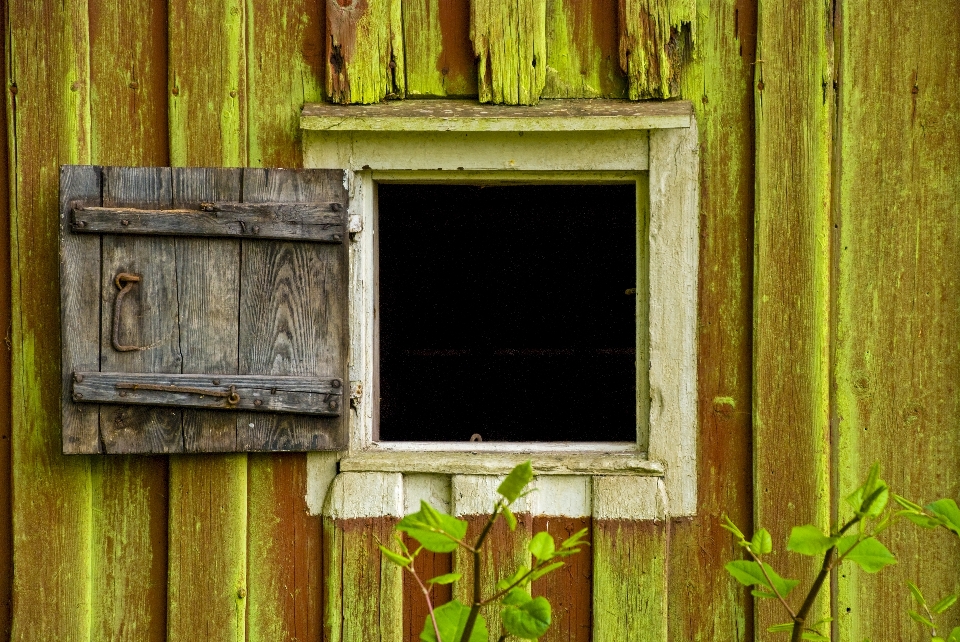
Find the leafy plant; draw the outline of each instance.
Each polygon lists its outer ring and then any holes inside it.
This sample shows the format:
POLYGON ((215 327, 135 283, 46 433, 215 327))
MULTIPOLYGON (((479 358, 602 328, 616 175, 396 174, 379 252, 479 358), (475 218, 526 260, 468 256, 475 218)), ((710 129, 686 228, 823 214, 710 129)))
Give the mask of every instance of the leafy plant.
POLYGON ((583 529, 569 537, 559 547, 548 532, 536 533, 527 546, 535 562, 529 567, 521 565, 512 575, 499 580, 493 595, 482 596, 480 577, 481 551, 496 521, 502 517, 511 531, 517 528, 517 520, 510 506, 530 491, 525 490, 535 475, 529 461, 515 467, 498 487, 498 498, 484 527, 472 545, 466 542, 468 522, 440 512, 424 500, 418 512, 406 516, 395 526, 398 552, 381 545, 380 549, 386 558, 412 575, 424 596, 429 612, 419 638, 424 642, 485 642, 488 638, 487 624, 479 611, 483 606, 500 601, 501 642, 510 634, 523 639, 537 639, 545 633, 551 622, 551 605, 545 597, 532 597, 525 588, 533 581, 563 566, 561 559, 579 552, 587 529, 583 529), (423 550, 438 553, 451 553, 459 547, 473 556, 473 575, 472 600, 469 606, 455 599, 435 609, 431 597, 431 587, 438 584, 451 584, 461 579, 461 573, 449 573, 423 581, 414 569, 414 561, 423 550), (411 552, 400 534, 405 533, 420 544, 411 552))
POLYGON ((957 601, 958 597, 956 593, 950 594, 940 600, 931 607, 927 603, 919 588, 912 583, 908 582, 911 593, 924 613, 922 614, 915 610, 910 610, 909 614, 912 619, 930 629, 932 642, 960 642, 960 627, 955 627, 946 638, 938 636, 934 617, 941 614, 953 606, 957 601))
POLYGON ((846 561, 853 562, 869 573, 876 573, 886 566, 896 563, 896 557, 876 538, 891 525, 892 517, 886 509, 890 495, 889 487, 880 477, 879 464, 873 464, 865 482, 846 499, 854 513, 842 524, 825 533, 815 525, 793 527, 786 550, 803 555, 822 558, 821 568, 798 609, 794 609, 786 599, 799 584, 798 580, 783 578, 762 558, 773 550, 772 538, 766 529, 760 527, 749 540, 727 516, 724 527, 736 537, 739 545, 745 549, 750 559, 729 562, 724 568, 738 581, 747 586, 753 586, 752 594, 758 598, 779 600, 791 621, 770 627, 769 632, 787 632, 791 634, 791 642, 808 640, 829 642, 829 637, 817 629, 833 620, 829 617, 812 624, 807 623, 811 609, 831 570, 846 561))

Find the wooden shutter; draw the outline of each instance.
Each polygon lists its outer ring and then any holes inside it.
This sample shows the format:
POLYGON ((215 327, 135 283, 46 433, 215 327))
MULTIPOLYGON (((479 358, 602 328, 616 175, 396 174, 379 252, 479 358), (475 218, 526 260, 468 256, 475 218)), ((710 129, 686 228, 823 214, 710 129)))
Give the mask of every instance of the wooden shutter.
POLYGON ((345 220, 347 199, 342 170, 143 168, 64 166, 61 171, 60 204, 63 453, 151 453, 333 450, 345 445, 346 333, 346 269, 345 220))

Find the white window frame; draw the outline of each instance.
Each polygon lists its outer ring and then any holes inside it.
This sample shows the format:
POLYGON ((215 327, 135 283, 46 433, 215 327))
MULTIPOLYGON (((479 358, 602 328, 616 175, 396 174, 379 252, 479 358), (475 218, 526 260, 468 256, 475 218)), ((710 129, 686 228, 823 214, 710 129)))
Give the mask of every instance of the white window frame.
MULTIPOLYGON (((303 113, 305 167, 344 169, 350 194, 349 309, 351 403, 348 450, 340 455, 339 472, 389 474, 500 475, 529 458, 540 475, 605 477, 610 475, 659 478, 658 515, 694 515, 696 510, 698 219, 698 144, 696 123, 689 103, 624 103, 617 101, 547 101, 533 108, 499 108, 454 101, 404 102, 368 107, 308 106, 303 113), (649 421, 639 421, 637 442, 379 442, 372 439, 377 418, 376 216, 378 182, 454 183, 469 181, 519 183, 636 183, 639 216, 647 215, 648 317, 646 337, 638 335, 638 363, 648 362, 647 378, 638 373, 639 408, 649 408, 649 421), (592 109, 585 115, 580 107, 586 102, 592 109)), ((321 472, 310 477, 324 480, 315 492, 325 493, 329 475, 321 472)))

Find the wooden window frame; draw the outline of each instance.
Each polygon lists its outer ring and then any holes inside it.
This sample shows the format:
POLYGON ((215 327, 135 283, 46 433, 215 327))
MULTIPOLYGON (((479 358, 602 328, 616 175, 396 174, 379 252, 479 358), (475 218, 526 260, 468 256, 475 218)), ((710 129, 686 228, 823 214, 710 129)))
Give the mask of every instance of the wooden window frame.
POLYGON ((538 107, 510 108, 445 101, 406 101, 366 107, 307 105, 303 115, 305 167, 345 169, 350 198, 349 286, 350 376, 353 401, 349 417, 349 446, 339 459, 339 472, 465 475, 502 475, 517 463, 531 458, 539 474, 650 477, 660 479, 659 514, 677 516, 696 513, 697 304, 699 232, 697 130, 690 103, 628 103, 621 101, 544 101, 538 107), (633 183, 637 185, 638 220, 648 217, 645 245, 638 237, 638 263, 645 259, 647 282, 637 286, 649 288, 646 323, 638 319, 638 411, 649 419, 639 422, 636 443, 612 442, 381 442, 374 439, 377 416, 376 220, 378 183, 383 182, 424 183, 488 182, 495 183, 633 183))

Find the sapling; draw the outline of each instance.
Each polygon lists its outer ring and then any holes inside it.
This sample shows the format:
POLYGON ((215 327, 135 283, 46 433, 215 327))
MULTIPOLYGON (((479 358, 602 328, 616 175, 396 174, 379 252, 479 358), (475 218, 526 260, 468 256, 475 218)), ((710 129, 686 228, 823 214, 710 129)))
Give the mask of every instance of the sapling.
POLYGON ((886 509, 890 494, 887 484, 879 477, 879 464, 873 464, 866 480, 847 500, 854 513, 841 524, 824 533, 819 527, 810 524, 793 528, 786 549, 802 555, 822 558, 820 569, 798 609, 793 608, 787 598, 800 581, 781 577, 762 557, 772 552, 773 544, 769 531, 761 527, 749 540, 726 516, 724 527, 732 533, 751 559, 730 562, 724 567, 736 580, 745 585, 757 587, 751 593, 758 598, 778 600, 790 618, 789 622, 769 627, 770 632, 787 632, 791 634, 791 642, 806 640, 829 642, 830 638, 818 629, 833 619, 828 617, 809 625, 807 621, 817 596, 834 568, 846 561, 855 563, 868 573, 876 573, 886 566, 896 563, 896 557, 876 538, 891 525, 892 515, 886 509))
POLYGON ((424 642, 485 642, 488 638, 487 624, 479 610, 484 606, 497 602, 501 604, 500 617, 503 632, 498 639, 502 642, 508 634, 524 639, 537 639, 545 633, 551 621, 551 605, 545 597, 531 597, 526 587, 533 581, 563 566, 561 559, 579 552, 588 529, 582 529, 568 538, 558 547, 548 532, 537 533, 527 545, 534 561, 529 568, 523 564, 510 576, 500 579, 491 595, 483 596, 480 582, 481 551, 496 521, 503 518, 511 532, 517 528, 517 520, 510 506, 530 492, 527 487, 535 475, 528 460, 512 470, 497 489, 499 495, 483 528, 472 544, 467 542, 467 522, 441 512, 422 500, 420 511, 406 516, 395 526, 398 551, 380 545, 383 555, 413 577, 425 598, 428 612, 420 638, 424 642), (472 599, 469 606, 455 599, 439 607, 434 607, 431 597, 432 585, 453 583, 461 579, 461 573, 451 573, 423 580, 415 570, 414 561, 423 550, 438 553, 451 553, 460 547, 472 555, 473 563, 472 599), (420 544, 412 552, 399 533, 404 533, 420 544))

